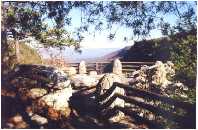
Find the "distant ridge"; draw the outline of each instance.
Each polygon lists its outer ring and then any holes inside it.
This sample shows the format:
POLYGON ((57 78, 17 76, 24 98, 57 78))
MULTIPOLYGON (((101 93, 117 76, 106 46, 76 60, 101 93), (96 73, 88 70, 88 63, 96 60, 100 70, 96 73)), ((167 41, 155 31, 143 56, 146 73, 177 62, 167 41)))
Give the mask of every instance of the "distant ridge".
POLYGON ((100 62, 111 61, 117 58, 121 59, 125 57, 128 53, 129 49, 130 51, 131 46, 127 46, 121 49, 110 53, 98 58, 87 59, 88 62, 100 62))
POLYGON ((172 42, 169 38, 165 37, 161 37, 161 38, 152 39, 148 40, 144 40, 135 42, 134 45, 125 47, 121 49, 110 53, 98 58, 89 59, 88 62, 99 62, 112 61, 117 58, 118 58, 122 61, 138 61, 143 62, 141 61, 149 62, 153 62, 158 60, 165 61, 169 60, 170 56, 170 48, 172 44, 172 42))

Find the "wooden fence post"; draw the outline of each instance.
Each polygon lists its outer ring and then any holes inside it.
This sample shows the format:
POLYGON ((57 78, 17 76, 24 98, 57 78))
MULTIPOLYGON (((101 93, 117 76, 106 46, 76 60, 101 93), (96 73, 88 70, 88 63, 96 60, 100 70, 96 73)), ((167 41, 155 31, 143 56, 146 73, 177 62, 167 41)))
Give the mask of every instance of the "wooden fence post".
POLYGON ((99 72, 98 69, 98 63, 96 61, 95 65, 96 63, 96 71, 99 72))

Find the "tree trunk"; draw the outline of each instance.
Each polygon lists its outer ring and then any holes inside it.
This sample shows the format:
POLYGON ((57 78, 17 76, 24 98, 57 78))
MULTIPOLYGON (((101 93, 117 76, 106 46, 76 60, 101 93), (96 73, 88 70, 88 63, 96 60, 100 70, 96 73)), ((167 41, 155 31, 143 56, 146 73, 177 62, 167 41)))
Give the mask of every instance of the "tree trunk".
POLYGON ((19 43, 18 39, 15 39, 15 51, 17 63, 19 62, 20 58, 19 44, 19 43))

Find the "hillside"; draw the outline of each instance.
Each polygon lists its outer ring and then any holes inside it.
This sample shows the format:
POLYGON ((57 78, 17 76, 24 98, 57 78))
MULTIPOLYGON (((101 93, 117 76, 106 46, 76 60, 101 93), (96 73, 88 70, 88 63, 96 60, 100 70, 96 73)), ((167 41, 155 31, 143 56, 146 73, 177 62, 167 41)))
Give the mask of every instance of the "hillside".
POLYGON ((149 62, 154 61, 154 62, 158 60, 164 62, 169 60, 173 62, 175 66, 176 70, 176 75, 177 79, 185 83, 189 86, 195 87, 196 81, 196 63, 197 53, 196 49, 197 47, 197 43, 196 30, 192 30, 192 31, 181 33, 179 33, 169 37, 165 37, 156 39, 146 40, 136 42, 133 46, 125 48, 122 49, 106 55, 100 58, 99 57, 99 61, 110 61, 117 58, 121 59, 121 61, 140 61, 149 62))
POLYGON ((154 61, 158 60, 165 61, 170 57, 170 54, 168 50, 171 44, 171 41, 167 38, 157 38, 159 39, 146 40, 135 42, 136 43, 132 46, 128 46, 119 50, 113 52, 99 58, 92 59, 92 61, 111 61, 117 58, 121 59, 123 61, 154 61))
POLYGON ((96 62, 96 61, 99 62, 107 61, 111 61, 117 58, 123 59, 122 58, 127 55, 128 55, 128 51, 130 50, 131 46, 128 46, 119 50, 114 51, 108 54, 98 58, 94 58, 89 60, 89 61, 96 62))
POLYGON ((15 65, 18 64, 42 64, 42 60, 40 55, 37 52, 37 51, 27 45, 23 42, 20 42, 19 45, 19 57, 20 57, 18 62, 17 64, 15 52, 16 51, 15 49, 15 45, 13 40, 8 40, 8 44, 7 45, 3 45, 1 50, 2 52, 2 62, 1 66, 3 71, 2 70, 2 74, 6 74, 11 70, 12 70, 15 65))
POLYGON ((42 62, 41 56, 37 53, 38 52, 24 43, 22 43, 18 46, 20 47, 20 61, 18 61, 22 64, 41 64, 42 62))
POLYGON ((146 40, 135 42, 134 46, 133 46, 128 50, 127 54, 122 57, 121 59, 124 61, 155 61, 159 60, 161 61, 165 61, 169 60, 170 56, 170 50, 172 43, 172 41, 168 38, 160 38, 156 39, 146 40))

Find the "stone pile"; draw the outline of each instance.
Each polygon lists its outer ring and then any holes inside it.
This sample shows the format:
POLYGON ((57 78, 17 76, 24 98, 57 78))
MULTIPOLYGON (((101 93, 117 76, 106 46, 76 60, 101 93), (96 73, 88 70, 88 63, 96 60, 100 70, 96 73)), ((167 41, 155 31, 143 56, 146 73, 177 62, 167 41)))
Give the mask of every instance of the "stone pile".
POLYGON ((16 114, 16 115, 10 118, 6 124, 6 127, 9 129, 24 129, 29 127, 29 126, 24 120, 22 116, 18 114, 16 114))
MULTIPOLYGON (((141 69, 134 72, 133 73, 134 78, 131 83, 132 84, 137 88, 149 91, 155 93, 163 95, 169 97, 177 95, 181 97, 187 97, 184 93, 187 89, 188 88, 181 83, 177 81, 173 81, 169 80, 175 75, 174 65, 172 62, 168 61, 165 63, 160 62, 162 61, 158 61, 152 66, 142 66, 141 69)), ((143 117, 143 115, 152 120, 156 117, 150 112, 146 112, 143 110, 141 110, 141 114, 143 117)), ((149 101, 142 98, 142 102, 146 102, 148 104, 159 106, 161 105, 161 102, 157 101, 153 102, 154 101, 149 101)))
POLYGON ((74 86, 75 87, 87 86, 88 87, 92 86, 96 86, 99 80, 97 77, 83 74, 84 75, 80 74, 76 74, 78 75, 75 75, 70 78, 72 83, 74 86))
POLYGON ((95 71, 90 71, 89 74, 91 76, 96 76, 97 74, 97 72, 95 71))
POLYGON ((68 76, 71 76, 77 74, 76 68, 74 67, 65 67, 64 70, 64 72, 68 74, 68 76))
MULTIPOLYGON (((49 84, 50 88, 48 85, 40 87, 36 86, 37 85, 29 87, 27 83, 20 86, 20 82, 32 77, 25 78, 22 80, 15 80, 15 84, 19 84, 17 88, 16 86, 20 98, 25 105, 26 103, 24 102, 33 103, 28 106, 26 106, 26 111, 28 115, 29 115, 31 120, 39 125, 43 125, 47 123, 48 123, 48 119, 55 120, 57 120, 63 117, 67 118, 70 114, 69 100, 72 95, 72 89, 70 80, 68 80, 67 76, 63 71, 56 69, 52 68, 48 69, 48 67, 38 67, 34 65, 35 68, 34 74, 37 75, 37 79, 35 83, 39 82, 37 83, 43 82, 43 80, 49 80, 50 82, 49 83, 54 83, 50 85, 49 84), (38 72, 36 70, 38 68, 40 68, 38 72), (51 81, 52 79, 54 81, 52 82, 51 81), (39 78, 42 77, 41 79, 39 78)), ((22 71, 21 70, 19 74, 21 74, 22 71)), ((26 68, 28 68, 27 65, 26 68)), ((24 68, 19 68, 22 69, 24 68)))
POLYGON ((174 68, 174 67, 173 63, 169 61, 166 63, 162 63, 161 61, 157 61, 154 66, 147 66, 145 65, 141 67, 141 69, 134 72, 133 73, 134 78, 133 82, 139 82, 136 85, 138 88, 146 90, 150 90, 150 87, 153 86, 160 86, 160 89, 164 89, 165 88, 173 82, 169 81, 168 77, 173 77, 175 73, 174 68))
POLYGON ((55 120, 60 119, 58 118, 62 116, 64 117, 68 117, 70 113, 69 102, 68 104, 69 99, 72 95, 72 90, 71 85, 68 86, 60 90, 58 90, 54 92, 49 93, 46 95, 42 97, 38 100, 37 104, 39 109, 35 111, 39 111, 41 109, 47 109, 48 111, 48 115, 50 119, 55 120), (50 111, 54 111, 55 114, 59 114, 57 118, 54 118, 52 113, 50 113, 50 111))
POLYGON ((103 75, 104 74, 98 75, 96 71, 90 71, 88 75, 87 72, 85 61, 81 61, 79 65, 79 74, 72 75, 70 78, 71 81, 75 88, 81 87, 84 86, 90 87, 91 86, 96 86, 99 81, 99 80, 103 75))

